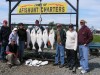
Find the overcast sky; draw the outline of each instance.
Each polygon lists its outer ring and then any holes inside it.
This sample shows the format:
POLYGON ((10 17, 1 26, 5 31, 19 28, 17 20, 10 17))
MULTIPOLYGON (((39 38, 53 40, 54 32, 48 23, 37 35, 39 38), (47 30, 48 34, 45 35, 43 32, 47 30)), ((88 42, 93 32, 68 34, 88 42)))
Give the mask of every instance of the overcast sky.
MULTIPOLYGON (((100 28, 100 24, 99 26, 100 22, 100 0, 80 0, 79 13, 79 20, 83 19, 87 21, 87 25, 90 27, 93 26, 96 28, 100 28)), ((42 15, 42 23, 45 24, 45 23, 48 24, 50 22, 54 21, 56 23, 60 23, 69 24, 70 22, 70 15, 42 15)), ((38 15, 24 15, 22 16, 12 16, 12 24, 13 22, 20 23, 18 22, 29 23, 34 23, 34 22, 37 18, 38 20, 40 16, 38 15)), ((8 19, 8 2, 5 1, 7 0, 2 0, 2 3, 0 0, 0 21, 1 23, 4 19, 8 19)), ((66 2, 63 0, 42 0, 42 2, 66 2)), ((71 15, 71 22, 74 23, 75 23, 75 15, 71 15)), ((76 6, 76 0, 68 0, 75 6, 76 6)), ((21 2, 21 4, 25 4, 27 3, 29 4, 30 2, 21 2)), ((71 10, 73 11, 70 7, 69 5, 68 8, 69 13, 71 10)), ((35 2, 36 1, 32 1, 31 3, 39 3, 39 1, 35 2)), ((16 3, 15 2, 11 4, 13 5, 12 6, 16 3)), ((17 10, 13 11, 16 12, 16 11, 17 10)))

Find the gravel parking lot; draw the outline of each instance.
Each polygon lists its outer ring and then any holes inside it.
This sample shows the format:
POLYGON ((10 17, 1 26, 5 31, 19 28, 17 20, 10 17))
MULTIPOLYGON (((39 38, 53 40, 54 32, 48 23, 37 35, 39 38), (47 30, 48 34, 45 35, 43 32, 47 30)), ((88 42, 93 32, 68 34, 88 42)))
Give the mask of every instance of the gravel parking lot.
MULTIPOLYGON (((76 70, 76 74, 73 74, 72 71, 71 72, 68 68, 62 67, 64 68, 60 68, 57 66, 53 66, 53 64, 52 66, 53 62, 49 62, 49 64, 44 66, 37 67, 31 66, 26 66, 24 62, 23 64, 19 66, 15 66, 10 69, 7 65, 6 63, 1 63, 0 61, 0 75, 82 75, 80 72, 80 70, 76 70)), ((100 56, 98 57, 94 56, 90 56, 89 59, 90 72, 89 72, 84 75, 100 75, 100 56)), ((31 54, 30 55, 31 57, 31 54)))

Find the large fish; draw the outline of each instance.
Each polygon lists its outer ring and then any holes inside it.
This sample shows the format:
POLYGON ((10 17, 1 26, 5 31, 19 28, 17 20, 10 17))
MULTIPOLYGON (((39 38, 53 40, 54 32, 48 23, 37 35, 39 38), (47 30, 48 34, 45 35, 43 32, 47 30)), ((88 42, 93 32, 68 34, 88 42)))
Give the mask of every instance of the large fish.
POLYGON ((34 27, 31 32, 31 41, 33 46, 32 49, 35 49, 35 45, 34 47, 36 40, 36 35, 34 27))
POLYGON ((42 32, 40 28, 39 29, 37 32, 37 43, 39 47, 39 50, 37 51, 42 52, 41 48, 43 41, 42 36, 42 32))
POLYGON ((45 30, 43 32, 43 41, 45 45, 44 44, 44 48, 47 48, 47 45, 46 45, 48 41, 49 38, 47 29, 45 27, 45 30))
POLYGON ((52 28, 49 33, 49 40, 51 44, 51 49, 54 49, 54 45, 55 39, 54 40, 55 34, 54 29, 52 28))
POLYGON ((29 44, 31 41, 30 29, 29 28, 26 30, 27 34, 27 48, 31 47, 29 45, 29 44))

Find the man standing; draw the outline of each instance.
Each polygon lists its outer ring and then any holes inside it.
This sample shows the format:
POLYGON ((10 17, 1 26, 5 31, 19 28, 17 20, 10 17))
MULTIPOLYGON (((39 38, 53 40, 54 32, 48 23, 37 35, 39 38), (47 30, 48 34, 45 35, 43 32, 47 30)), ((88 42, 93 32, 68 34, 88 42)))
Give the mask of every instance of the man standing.
POLYGON ((23 23, 19 23, 19 28, 17 32, 18 33, 19 41, 19 47, 18 54, 20 55, 18 55, 20 62, 23 62, 23 58, 25 45, 27 42, 27 34, 25 29, 24 28, 24 24, 23 23))
POLYGON ((8 28, 7 23, 8 25, 7 20, 4 20, 3 22, 3 26, 1 28, 0 34, 0 38, 1 50, 0 57, 1 55, 1 60, 4 61, 5 61, 6 49, 7 44, 8 46, 8 41, 10 33, 11 32, 9 26, 8 28))
POLYGON ((66 34, 64 30, 62 29, 62 25, 61 24, 57 24, 57 31, 55 36, 56 46, 56 53, 54 66, 58 65, 60 61, 60 63, 59 67, 61 68, 64 67, 64 54, 65 52, 64 51, 65 47, 64 49, 66 40, 66 34))
POLYGON ((88 46, 91 41, 93 40, 93 36, 92 33, 89 28, 85 25, 86 23, 86 21, 85 20, 81 20, 80 22, 81 28, 78 33, 78 38, 79 48, 80 62, 80 67, 77 69, 81 69, 81 73, 85 73, 89 70, 88 63, 88 55, 89 51, 87 50, 89 50, 88 46))

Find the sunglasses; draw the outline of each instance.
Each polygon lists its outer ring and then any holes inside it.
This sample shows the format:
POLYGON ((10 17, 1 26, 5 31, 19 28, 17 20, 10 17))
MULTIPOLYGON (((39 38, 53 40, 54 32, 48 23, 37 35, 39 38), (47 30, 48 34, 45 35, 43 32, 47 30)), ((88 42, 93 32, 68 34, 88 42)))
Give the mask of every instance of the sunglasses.
POLYGON ((13 42, 15 42, 14 40, 13 42))
POLYGON ((85 22, 81 22, 79 23, 83 23, 85 22))

